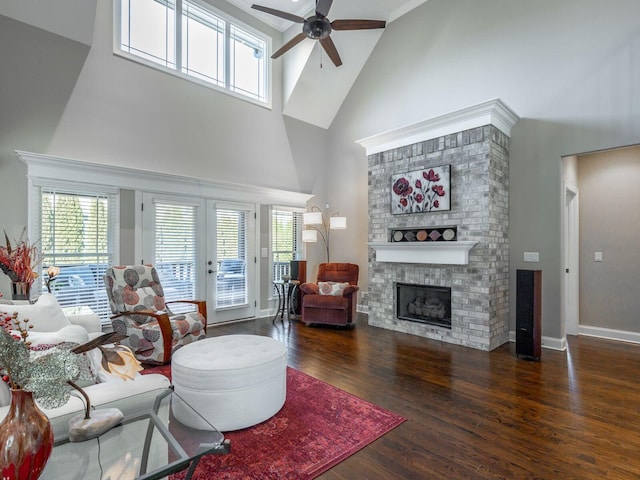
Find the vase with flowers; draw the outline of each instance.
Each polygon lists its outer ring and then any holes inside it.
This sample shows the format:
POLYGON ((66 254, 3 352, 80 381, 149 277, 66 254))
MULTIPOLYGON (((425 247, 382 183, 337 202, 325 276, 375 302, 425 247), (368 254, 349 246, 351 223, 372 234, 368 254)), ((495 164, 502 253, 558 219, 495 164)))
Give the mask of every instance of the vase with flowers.
POLYGON ((25 235, 26 228, 24 228, 20 238, 12 245, 5 230, 4 231, 6 246, 0 246, 0 268, 10 279, 12 283, 12 298, 15 300, 29 300, 31 286, 38 275, 35 269, 39 262, 37 246, 29 242, 25 235))
POLYGON ((79 375, 77 356, 68 350, 54 347, 41 355, 32 355, 29 346, 28 336, 30 327, 27 319, 19 320, 17 314, 0 313, 0 370, 2 370, 2 380, 8 383, 11 391, 11 402, 9 411, 0 424, 0 471, 3 480, 34 480, 40 476, 53 448, 53 431, 49 420, 39 408, 34 399, 47 408, 55 408, 64 405, 68 400, 73 387, 69 382, 79 375))

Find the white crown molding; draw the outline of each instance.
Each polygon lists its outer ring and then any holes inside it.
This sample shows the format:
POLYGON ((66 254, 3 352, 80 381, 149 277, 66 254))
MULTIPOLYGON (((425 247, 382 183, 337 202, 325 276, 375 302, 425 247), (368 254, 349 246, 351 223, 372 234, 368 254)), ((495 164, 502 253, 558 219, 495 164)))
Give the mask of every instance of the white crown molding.
POLYGON ((377 153, 462 131, 487 125, 493 125, 509 137, 511 129, 519 119, 519 116, 498 98, 441 115, 437 117, 395 129, 358 140, 356 142, 364 147, 368 155, 377 153))
POLYGON ((267 204, 281 204, 305 208, 307 201, 314 195, 304 193, 191 177, 95 163, 30 152, 16 151, 16 155, 27 164, 29 179, 43 178, 49 180, 70 181, 142 191, 193 196, 203 198, 222 198, 226 200, 247 202, 248 197, 253 202, 267 204))

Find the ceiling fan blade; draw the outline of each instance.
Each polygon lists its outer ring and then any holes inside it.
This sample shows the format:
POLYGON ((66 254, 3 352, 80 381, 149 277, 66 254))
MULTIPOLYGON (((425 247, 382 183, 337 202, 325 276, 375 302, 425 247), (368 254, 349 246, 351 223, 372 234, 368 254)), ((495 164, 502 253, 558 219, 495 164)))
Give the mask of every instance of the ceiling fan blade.
POLYGON ((336 67, 342 66, 342 61, 335 46, 329 35, 325 38, 319 40, 321 44, 325 51, 336 67))
POLYGON ((366 20, 346 19, 341 20, 334 20, 331 24, 332 29, 337 30, 351 30, 374 29, 385 28, 387 22, 376 20, 366 20))
POLYGON ((276 59, 289 50, 305 39, 308 38, 306 34, 300 33, 294 37, 286 43, 271 56, 272 59, 276 59))
POLYGON ((250 7, 252 8, 281 18, 297 23, 304 23, 305 19, 302 17, 286 12, 254 4, 250 7))
POLYGON ((333 0, 318 0, 316 3, 316 15, 322 17, 327 17, 333 2, 333 0))

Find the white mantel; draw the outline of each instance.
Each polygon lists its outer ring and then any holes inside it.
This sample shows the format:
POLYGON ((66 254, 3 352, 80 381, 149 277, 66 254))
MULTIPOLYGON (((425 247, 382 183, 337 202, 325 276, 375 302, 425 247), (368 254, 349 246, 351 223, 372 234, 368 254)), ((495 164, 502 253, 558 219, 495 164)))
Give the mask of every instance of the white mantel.
POLYGON ((376 250, 376 261, 381 262, 436 264, 465 265, 469 264, 469 251, 479 242, 469 241, 455 241, 451 242, 372 242, 367 244, 376 250))
POLYGON ((482 103, 451 112, 426 120, 358 140, 357 142, 364 147, 369 155, 435 138, 486 125, 493 125, 509 137, 511 129, 519 119, 518 115, 501 100, 497 98, 482 103))

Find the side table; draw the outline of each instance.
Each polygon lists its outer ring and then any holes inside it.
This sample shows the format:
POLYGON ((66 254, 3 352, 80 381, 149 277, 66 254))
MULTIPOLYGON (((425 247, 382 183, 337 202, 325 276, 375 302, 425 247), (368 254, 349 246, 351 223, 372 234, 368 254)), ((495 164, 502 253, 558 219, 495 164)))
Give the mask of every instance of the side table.
POLYGON ((275 323, 279 316, 283 325, 285 315, 289 321, 292 309, 291 304, 294 292, 298 287, 301 281, 293 280, 287 282, 281 281, 272 281, 275 287, 278 295, 278 308, 272 322, 275 323))

